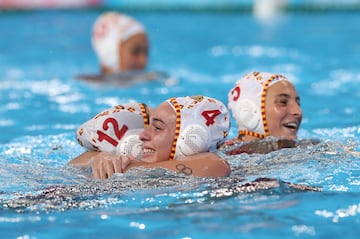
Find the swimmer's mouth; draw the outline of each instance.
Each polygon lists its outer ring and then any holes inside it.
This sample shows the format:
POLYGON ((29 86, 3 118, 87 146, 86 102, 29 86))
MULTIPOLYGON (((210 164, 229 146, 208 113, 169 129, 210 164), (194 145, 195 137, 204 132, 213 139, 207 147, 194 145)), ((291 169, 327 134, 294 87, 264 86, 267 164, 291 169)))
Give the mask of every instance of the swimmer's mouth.
POLYGON ((290 123, 286 123, 285 122, 284 127, 295 130, 298 130, 299 126, 299 124, 295 122, 288 122, 290 123))
POLYGON ((144 154, 148 154, 156 152, 155 151, 155 150, 148 148, 144 148, 143 151, 144 154))

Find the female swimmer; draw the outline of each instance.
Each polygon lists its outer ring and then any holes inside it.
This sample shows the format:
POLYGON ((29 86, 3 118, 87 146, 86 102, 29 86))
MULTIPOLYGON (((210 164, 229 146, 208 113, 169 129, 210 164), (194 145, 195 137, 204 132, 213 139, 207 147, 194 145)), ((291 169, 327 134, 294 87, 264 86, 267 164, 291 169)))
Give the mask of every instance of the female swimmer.
MULTIPOLYGON (((148 62, 149 40, 144 26, 133 18, 127 15, 111 11, 104 13, 97 18, 93 26, 92 35, 91 39, 93 48, 99 61, 101 73, 100 75, 91 75, 83 74, 78 76, 79 79, 94 82, 110 83, 114 85, 125 86, 131 83, 159 79, 165 79, 169 78, 166 73, 154 71, 149 73, 145 71, 148 62)), ((174 79, 169 79, 167 83, 174 81, 174 79)))
POLYGON ((143 70, 147 66, 148 58, 148 38, 144 26, 134 19, 129 16, 115 12, 108 12, 99 16, 95 22, 93 27, 92 38, 92 44, 95 52, 99 60, 101 68, 101 71, 104 75, 117 73, 122 71, 139 70, 143 70))
POLYGON ((297 134, 302 121, 302 110, 300 106, 300 99, 293 84, 283 75, 264 72, 253 72, 243 76, 230 91, 228 95, 228 106, 236 122, 238 131, 238 137, 227 144, 242 142, 249 142, 241 144, 239 147, 228 152, 228 154, 236 154, 244 152, 249 153, 267 153, 271 151, 286 147, 295 147, 297 144, 297 134), (258 141, 265 138, 269 139, 268 140, 258 141))
POLYGON ((91 162, 93 174, 96 178, 109 178, 113 173, 124 172, 133 167, 161 167, 186 174, 200 176, 213 176, 215 177, 228 175, 230 171, 229 165, 216 154, 211 152, 215 151, 227 135, 229 130, 230 124, 229 114, 225 105, 221 102, 215 99, 204 96, 195 96, 191 97, 187 96, 168 99, 151 112, 150 122, 149 127, 145 128, 140 134, 139 138, 143 143, 143 150, 140 160, 136 160, 133 156, 126 157, 122 156, 120 157, 108 152, 88 152, 79 156, 71 161, 72 164, 77 165, 91 162))

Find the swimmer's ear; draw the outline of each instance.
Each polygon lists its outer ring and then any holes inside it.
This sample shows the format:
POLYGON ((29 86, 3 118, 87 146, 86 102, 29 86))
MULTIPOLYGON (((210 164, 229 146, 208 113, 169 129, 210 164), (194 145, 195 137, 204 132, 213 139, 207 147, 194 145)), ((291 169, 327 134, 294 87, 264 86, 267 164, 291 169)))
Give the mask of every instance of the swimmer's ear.
POLYGON ((238 117, 238 121, 242 123, 245 127, 248 130, 258 132, 260 127, 261 127, 261 114, 260 110, 254 102, 248 99, 243 99, 238 102, 238 107, 237 105, 238 112, 239 113, 235 116, 238 117))
POLYGON ((140 139, 139 136, 142 131, 142 129, 135 129, 133 130, 128 130, 128 131, 125 135, 119 142, 118 147, 117 145, 115 154, 117 155, 124 156, 126 157, 131 156, 137 160, 140 160, 142 157, 143 151, 142 147, 143 143, 140 139))

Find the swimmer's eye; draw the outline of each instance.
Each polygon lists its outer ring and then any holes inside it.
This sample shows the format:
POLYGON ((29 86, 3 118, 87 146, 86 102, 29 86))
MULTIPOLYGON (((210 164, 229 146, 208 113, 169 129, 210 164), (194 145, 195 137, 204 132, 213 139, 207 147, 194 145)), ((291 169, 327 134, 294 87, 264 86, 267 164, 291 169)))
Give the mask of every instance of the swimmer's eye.
POLYGON ((282 106, 286 106, 288 103, 288 99, 283 97, 279 98, 276 100, 276 103, 282 105, 282 106))
POLYGON ((163 129, 164 128, 155 124, 152 125, 152 126, 155 131, 162 131, 163 129))
POLYGON ((152 119, 154 120, 150 123, 150 127, 151 127, 156 131, 163 131, 165 128, 166 127, 162 121, 158 119, 152 119))
POLYGON ((136 47, 132 49, 132 54, 135 55, 142 55, 140 54, 148 55, 148 49, 143 47, 136 47))
MULTIPOLYGON (((289 104, 290 97, 288 96, 281 96, 277 98, 275 102, 277 102, 275 103, 285 107, 286 106, 289 104)), ((298 96, 295 100, 295 102, 296 102, 299 107, 300 105, 300 99, 298 96)))

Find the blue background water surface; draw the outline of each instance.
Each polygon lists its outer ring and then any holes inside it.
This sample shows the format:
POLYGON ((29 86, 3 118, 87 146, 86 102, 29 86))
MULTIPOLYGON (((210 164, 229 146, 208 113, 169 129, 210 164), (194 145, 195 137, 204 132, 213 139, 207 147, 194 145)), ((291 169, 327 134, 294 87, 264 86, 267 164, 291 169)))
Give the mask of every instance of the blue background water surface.
MULTIPOLYGON (((68 161, 83 151, 74 138, 74 131, 80 124, 100 111, 113 105, 131 100, 142 101, 154 106, 169 97, 179 95, 205 94, 227 101, 227 92, 242 74, 255 70, 277 72, 287 75, 297 87, 304 113, 304 120, 299 135, 303 139, 312 137, 322 139, 321 145, 299 150, 286 150, 265 156, 257 155, 228 158, 233 170, 231 178, 243 177, 245 181, 265 176, 323 187, 323 193, 288 191, 283 186, 276 190, 239 194, 214 198, 208 194, 219 187, 216 180, 179 178, 175 175, 155 172, 153 177, 143 179, 137 174, 116 177, 109 181, 126 189, 92 196, 74 198, 83 205, 68 209, 51 201, 39 202, 22 210, 0 208, 0 230, 3 238, 68 238, 72 237, 105 238, 283 238, 358 238, 360 217, 359 184, 359 85, 360 79, 359 52, 360 15, 356 12, 304 12, 288 13, 265 22, 258 21, 249 13, 225 12, 127 12, 144 23, 149 33, 151 44, 149 69, 167 72, 178 83, 169 86, 160 81, 138 84, 123 88, 106 85, 100 86, 78 81, 74 76, 84 73, 98 73, 97 61, 90 45, 90 28, 101 10, 5 12, 0 13, 0 158, 0 197, 2 202, 17 198, 16 194, 37 194, 39 190, 55 185, 100 187, 100 193, 109 182, 95 182, 78 172, 65 167, 68 161), (141 190, 130 190, 134 184, 141 185, 141 190)), ((237 134, 234 123, 231 135, 237 134)))

